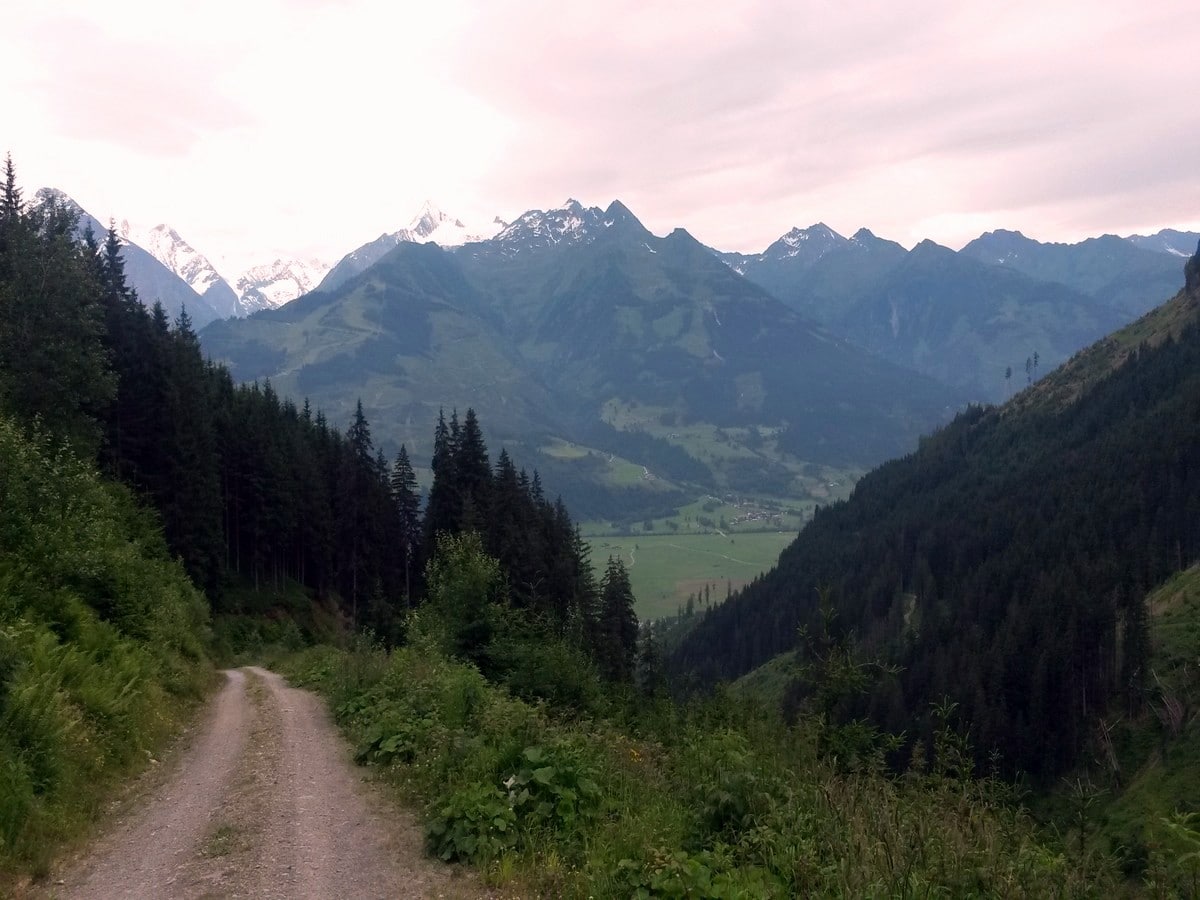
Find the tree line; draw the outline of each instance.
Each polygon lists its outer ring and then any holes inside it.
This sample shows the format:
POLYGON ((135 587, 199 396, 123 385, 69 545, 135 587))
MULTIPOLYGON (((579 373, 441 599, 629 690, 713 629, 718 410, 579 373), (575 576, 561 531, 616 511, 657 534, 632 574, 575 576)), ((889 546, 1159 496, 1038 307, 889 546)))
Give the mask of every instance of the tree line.
POLYGON ((880 676, 829 711, 845 722, 861 720, 929 746, 935 725, 930 710, 947 699, 953 704, 955 725, 969 734, 982 764, 995 749, 1006 771, 1051 777, 1075 763, 1110 703, 1127 712, 1158 701, 1147 663, 1152 622, 1144 600, 1147 591, 1200 558, 1200 332, 1195 313, 1199 284, 1179 300, 1184 328, 1159 344, 1136 347, 1124 364, 1062 408, 971 408, 905 458, 890 462, 863 478, 851 499, 819 510, 770 573, 704 616, 673 657, 672 668, 703 683, 734 678, 783 652, 807 652, 797 630, 813 633, 821 621, 819 597, 826 597, 835 620, 853 642, 857 659, 881 662, 880 676))
POLYGON ((492 465, 475 411, 441 417, 436 427, 432 482, 425 505, 405 446, 389 461, 375 445, 361 401, 344 433, 308 404, 279 397, 269 382, 237 385, 225 367, 204 359, 186 310, 172 323, 158 303, 148 309, 126 281, 119 237, 111 227, 106 235, 78 234, 76 216, 56 203, 25 204, 10 157, 6 163, 0 210, 0 406, 66 440, 82 456, 95 459, 102 472, 129 485, 157 510, 168 545, 219 612, 232 612, 240 586, 277 590, 292 582, 337 604, 353 628, 371 628, 384 639, 400 640, 401 610, 423 599, 425 566, 436 551, 436 536, 476 532, 505 575, 508 603, 591 654, 604 675, 621 681, 632 677, 638 627, 629 582, 619 559, 611 561, 602 579, 596 580, 586 546, 563 503, 546 498, 539 476, 518 469, 504 449, 492 465))

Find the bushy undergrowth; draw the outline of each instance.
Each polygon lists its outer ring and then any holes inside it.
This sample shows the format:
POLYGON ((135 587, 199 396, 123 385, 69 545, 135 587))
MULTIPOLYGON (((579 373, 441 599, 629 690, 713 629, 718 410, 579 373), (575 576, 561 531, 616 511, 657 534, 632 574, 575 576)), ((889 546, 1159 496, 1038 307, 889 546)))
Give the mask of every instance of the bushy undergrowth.
POLYGON ((558 715, 542 703, 530 703, 487 681, 473 665, 450 660, 416 628, 412 645, 390 653, 364 644, 347 651, 319 647, 298 653, 284 667, 293 680, 324 692, 363 762, 384 767, 405 794, 425 807, 430 851, 443 859, 469 861, 500 882, 515 877, 521 885, 551 896, 764 898, 806 896, 905 897, 958 896, 1104 896, 1115 887, 1104 870, 1079 871, 1063 853, 1039 842, 1026 816, 999 783, 962 777, 945 764, 901 777, 888 776, 878 761, 849 770, 817 753, 817 740, 803 727, 788 729, 766 718, 753 719, 725 698, 686 710, 658 701, 603 720, 558 715))
POLYGON ((231 584, 224 589, 218 610, 213 613, 211 652, 220 665, 234 666, 252 662, 261 663, 278 655, 322 643, 336 645, 344 641, 345 625, 334 604, 317 601, 300 583, 285 579, 280 585, 256 589, 249 583, 231 584))
POLYGON ((180 700, 200 697, 210 669, 204 652, 207 605, 169 555, 153 517, 138 506, 125 489, 101 481, 90 468, 43 438, 29 436, 0 416, 0 853, 0 872, 39 871, 54 848, 83 827, 114 780, 145 763, 176 726, 188 706, 180 700))

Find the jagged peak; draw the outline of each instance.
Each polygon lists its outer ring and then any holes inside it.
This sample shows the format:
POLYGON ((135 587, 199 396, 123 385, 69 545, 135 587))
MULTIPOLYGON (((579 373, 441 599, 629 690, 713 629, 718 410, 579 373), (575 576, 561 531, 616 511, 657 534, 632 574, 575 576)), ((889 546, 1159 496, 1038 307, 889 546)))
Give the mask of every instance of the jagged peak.
POLYGON ((618 217, 627 217, 637 219, 625 204, 618 199, 613 199, 605 211, 605 219, 614 219, 618 217))
POLYGON ((447 224, 455 228, 461 229, 466 228, 461 220, 449 215, 431 200, 426 199, 416 215, 405 230, 422 238, 428 237, 442 225, 447 224))
POLYGON ((804 240, 809 240, 815 237, 832 237, 839 238, 843 237, 823 222, 819 222, 804 228, 793 226, 781 239, 794 238, 804 240))
POLYGON ((40 205, 48 203, 53 203, 78 212, 84 211, 80 204, 62 190, 52 187, 41 187, 34 193, 34 205, 40 205))
POLYGON ((941 245, 929 238, 925 238, 912 248, 914 251, 919 249, 930 250, 936 249, 939 250, 949 250, 943 245, 941 245))
POLYGON ((680 244, 702 246, 686 228, 680 227, 675 227, 667 236, 664 240, 680 244))
POLYGON ((1004 229, 994 229, 983 234, 980 238, 987 238, 989 237, 1027 240, 1032 240, 1018 230, 1004 229))
POLYGON ((817 223, 806 228, 794 227, 768 247, 763 255, 780 258, 794 258, 801 257, 804 262, 812 264, 827 252, 847 240, 823 223, 817 223))

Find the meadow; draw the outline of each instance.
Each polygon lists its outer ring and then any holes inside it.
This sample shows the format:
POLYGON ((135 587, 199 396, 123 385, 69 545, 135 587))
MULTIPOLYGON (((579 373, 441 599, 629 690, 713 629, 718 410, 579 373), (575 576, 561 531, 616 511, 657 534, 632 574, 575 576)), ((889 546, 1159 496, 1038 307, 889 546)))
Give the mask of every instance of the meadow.
POLYGON ((782 550, 796 537, 792 531, 719 534, 643 534, 635 536, 597 536, 589 538, 593 564, 601 575, 609 555, 619 557, 627 566, 636 600, 639 619, 646 620, 675 615, 691 593, 701 596, 708 584, 711 603, 723 602, 728 591, 737 589, 773 566, 782 550))

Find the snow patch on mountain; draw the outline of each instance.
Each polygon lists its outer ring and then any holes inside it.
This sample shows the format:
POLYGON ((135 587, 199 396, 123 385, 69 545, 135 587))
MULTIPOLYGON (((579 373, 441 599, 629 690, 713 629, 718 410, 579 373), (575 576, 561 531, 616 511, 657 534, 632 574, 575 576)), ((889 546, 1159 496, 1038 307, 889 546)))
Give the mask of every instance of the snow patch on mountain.
POLYGON ((1194 232, 1186 232, 1173 229, 1164 229, 1152 235, 1130 235, 1124 239, 1141 248, 1186 259, 1192 256, 1200 237, 1200 233, 1194 232))
POLYGON ((238 297, 239 315, 245 316, 264 309, 275 309, 315 289, 331 268, 327 263, 317 260, 277 259, 270 263, 253 267, 242 274, 236 281, 236 292, 238 297))
POLYGON ((514 255, 524 249, 582 243, 591 240, 600 229, 611 226, 617 219, 613 216, 606 217, 605 212, 597 207, 584 207, 577 200, 568 199, 563 205, 547 210, 529 210, 501 231, 494 240, 503 255, 514 255))
POLYGON ((124 242, 134 244, 149 252, 153 257, 178 276, 198 294, 207 300, 219 316, 226 317, 239 315, 238 299, 233 290, 208 259, 191 245, 173 228, 166 224, 160 224, 148 229, 138 229, 127 220, 122 220, 117 231, 124 242))
POLYGON ((771 245, 761 254, 762 258, 776 260, 801 258, 802 262, 808 265, 812 265, 828 252, 847 243, 846 239, 823 223, 817 223, 805 229, 794 227, 771 245))
POLYGON ((420 243, 435 243, 443 247, 457 247, 466 244, 490 239, 500 232, 506 225, 498 216, 491 223, 475 226, 468 226, 459 218, 447 214, 431 201, 427 200, 408 226, 390 235, 395 242, 406 241, 420 243))

